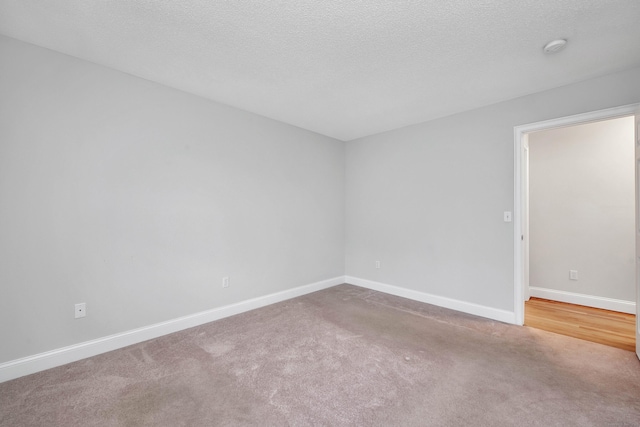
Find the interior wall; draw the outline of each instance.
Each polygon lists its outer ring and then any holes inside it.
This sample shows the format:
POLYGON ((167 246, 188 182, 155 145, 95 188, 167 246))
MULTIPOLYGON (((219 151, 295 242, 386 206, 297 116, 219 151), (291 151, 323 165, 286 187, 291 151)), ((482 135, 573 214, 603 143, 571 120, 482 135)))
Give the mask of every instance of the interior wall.
POLYGON ((0 318, 0 363, 252 298, 344 275, 344 143, 339 141, 215 103, 135 77, 5 37, 0 37, 0 318), (87 318, 74 320, 74 303, 87 302, 87 318), (222 276, 230 276, 230 287, 221 288, 222 276))
POLYGON ((616 119, 538 132, 529 134, 530 248, 530 286, 635 302, 635 222, 634 117, 616 119), (570 270, 578 271, 578 280, 570 280, 570 270))
POLYGON ((221 105, 141 79, 0 36, 0 282, 3 286, 0 302, 0 363, 10 360, 345 274, 513 312, 513 225, 502 221, 502 211, 513 210, 513 126, 626 104, 640 102, 640 68, 626 71, 346 143, 338 141, 221 105), (87 301, 87 318, 73 320, 73 303, 87 301), (231 287, 222 290, 221 277, 230 275, 231 287))
POLYGON ((492 308, 514 312, 514 224, 503 222, 503 212, 514 210, 514 126, 640 102, 640 68, 636 68, 408 127, 352 141, 347 143, 346 207, 346 269, 347 275, 492 308), (381 268, 375 268, 375 260, 381 260, 381 268))

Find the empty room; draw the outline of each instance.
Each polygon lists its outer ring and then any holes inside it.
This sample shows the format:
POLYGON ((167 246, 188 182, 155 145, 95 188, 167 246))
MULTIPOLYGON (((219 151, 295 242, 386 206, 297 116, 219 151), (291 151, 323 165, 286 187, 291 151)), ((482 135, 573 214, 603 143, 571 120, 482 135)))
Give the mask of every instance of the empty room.
MULTIPOLYGON (((484 1, 271 2, 0 0, 0 426, 352 425, 373 426, 636 426, 640 417, 640 369, 637 322, 639 242, 640 2, 633 0, 484 1), (633 129, 627 200, 624 276, 634 287, 608 293, 596 290, 623 273, 606 260, 618 246, 598 247, 599 276, 589 274, 597 259, 567 266, 557 243, 529 254, 528 143, 539 132, 626 117, 633 129), (525 326, 525 301, 554 293, 529 279, 554 276, 556 263, 563 281, 554 294, 593 294, 600 301, 619 299, 634 325, 628 349, 525 326), (530 271, 529 256, 547 260, 530 271)), ((572 231, 577 224, 544 212, 533 220, 572 231)), ((573 174, 552 176, 536 170, 553 187, 562 187, 573 174)), ((554 241, 581 247, 581 233, 559 238, 554 241)))

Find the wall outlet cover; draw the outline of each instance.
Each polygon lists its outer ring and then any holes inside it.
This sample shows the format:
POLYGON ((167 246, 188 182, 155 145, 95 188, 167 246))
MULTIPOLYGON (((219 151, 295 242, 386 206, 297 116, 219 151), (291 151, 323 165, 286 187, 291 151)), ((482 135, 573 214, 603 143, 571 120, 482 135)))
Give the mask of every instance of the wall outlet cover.
POLYGON ((75 304, 75 318, 81 318, 86 316, 86 303, 77 303, 79 304, 75 304))

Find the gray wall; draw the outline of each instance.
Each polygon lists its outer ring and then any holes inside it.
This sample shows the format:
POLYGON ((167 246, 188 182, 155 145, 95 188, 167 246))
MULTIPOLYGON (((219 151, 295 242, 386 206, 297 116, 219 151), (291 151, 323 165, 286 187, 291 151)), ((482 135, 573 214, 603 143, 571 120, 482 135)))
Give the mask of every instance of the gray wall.
POLYGON ((640 68, 346 143, 337 141, 46 50, 0 36, 0 279, 2 290, 0 301, 0 363, 10 360, 345 274, 500 309, 513 311, 513 226, 502 221, 502 211, 513 209, 513 126, 640 101, 640 68), (88 318, 73 320, 73 303, 87 302, 88 318), (221 289, 221 277, 231 276, 231 288, 221 289), (382 260, 382 269, 375 269, 375 260, 382 260))
POLYGON ((37 47, 0 36, 0 338, 0 363, 10 360, 255 297, 344 275, 344 143, 202 99, 179 91, 37 47), (73 319, 73 305, 86 301, 88 317, 78 320, 73 319), (221 285, 222 276, 231 276, 231 286, 224 290, 221 285))
POLYGON ((530 242, 530 286, 635 302, 635 242, 634 117, 621 118, 529 134, 530 242), (569 270, 578 270, 578 281, 570 280, 569 270))
POLYGON ((514 245, 513 223, 503 223, 503 211, 512 211, 514 204, 514 126, 617 106, 640 102, 640 68, 629 70, 416 125, 364 138, 347 143, 347 174, 346 271, 348 275, 499 309, 514 311, 514 245), (381 269, 375 269, 375 260, 381 260, 381 269))

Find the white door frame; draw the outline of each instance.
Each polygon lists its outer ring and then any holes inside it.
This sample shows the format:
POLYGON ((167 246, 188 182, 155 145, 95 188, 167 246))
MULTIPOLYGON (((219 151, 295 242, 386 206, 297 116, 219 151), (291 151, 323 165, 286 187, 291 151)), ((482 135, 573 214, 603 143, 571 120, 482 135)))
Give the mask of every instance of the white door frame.
MULTIPOLYGON (((524 174, 527 170, 524 152, 527 139, 527 134, 531 132, 551 129, 628 116, 636 115, 640 109, 640 103, 628 105, 591 112, 538 122, 514 127, 514 256, 514 304, 515 324, 524 325, 524 308, 525 296, 528 296, 528 289, 525 290, 525 268, 528 264, 528 260, 524 260, 526 255, 528 259, 528 252, 524 246, 528 247, 528 235, 526 241, 522 238, 527 234, 524 229, 525 199, 527 192, 524 186, 528 183, 524 174)), ((636 310, 640 309, 639 300, 640 296, 636 294, 636 310)))

